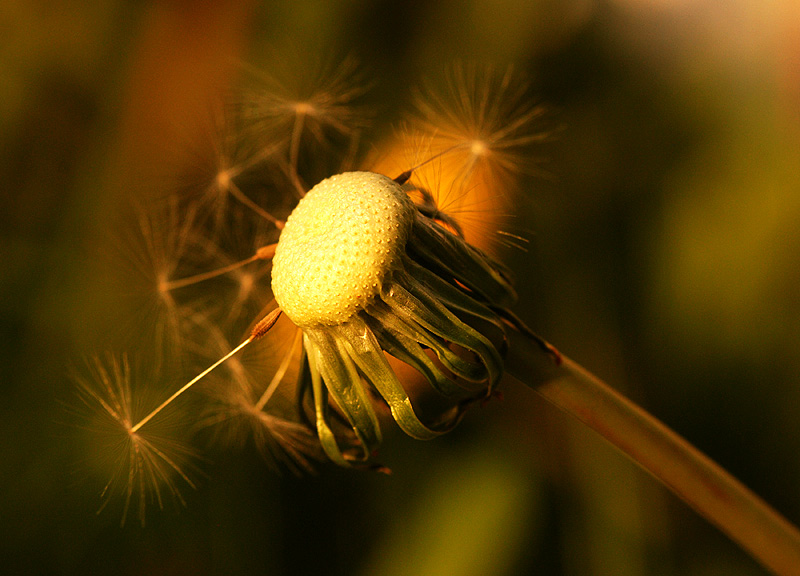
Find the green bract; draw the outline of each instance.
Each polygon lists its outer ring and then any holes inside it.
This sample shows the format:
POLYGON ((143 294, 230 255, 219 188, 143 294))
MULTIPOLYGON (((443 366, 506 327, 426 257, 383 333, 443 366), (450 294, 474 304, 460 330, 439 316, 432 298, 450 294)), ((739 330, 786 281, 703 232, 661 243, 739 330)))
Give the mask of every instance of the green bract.
POLYGON ((368 172, 353 172, 336 175, 315 186, 291 213, 279 240, 274 260, 272 287, 277 302, 285 314, 303 330, 307 368, 303 383, 314 399, 317 432, 327 456, 338 463, 347 465, 351 460, 367 460, 382 438, 369 387, 385 400, 400 428, 415 438, 429 439, 451 428, 459 411, 435 425, 424 425, 415 413, 408 395, 389 364, 384 352, 416 368, 440 394, 464 399, 466 388, 478 388, 485 396, 501 378, 503 366, 500 348, 504 346, 506 309, 516 298, 505 271, 496 262, 415 208, 402 185, 382 175, 368 172), (329 395, 357 435, 357 453, 342 449, 332 428, 329 395))

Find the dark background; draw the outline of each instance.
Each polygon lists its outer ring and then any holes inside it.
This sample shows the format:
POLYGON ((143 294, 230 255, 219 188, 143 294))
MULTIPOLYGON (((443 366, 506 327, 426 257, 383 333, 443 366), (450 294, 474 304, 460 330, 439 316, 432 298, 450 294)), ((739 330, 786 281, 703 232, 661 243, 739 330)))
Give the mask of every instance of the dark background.
POLYGON ((91 253, 106 241, 110 216, 128 195, 155 193, 215 99, 236 83, 243 64, 268 71, 282 51, 348 53, 363 64, 379 129, 390 132, 415 85, 457 60, 486 60, 524 72, 559 130, 536 151, 539 174, 526 179, 511 227, 532 239, 527 252, 511 251, 504 256, 520 277, 520 314, 561 349, 642 404, 705 451, 795 522, 800 520, 800 139, 800 13, 794 1, 570 0, 439 2, 188 2, 40 2, 5 0, 0 9, 0 563, 7 574, 403 574, 728 575, 765 573, 728 540, 618 454, 527 390, 509 388, 503 400, 471 413, 460 428, 440 440, 421 444, 389 431, 382 456, 395 473, 388 476, 322 467, 318 475, 300 478, 272 471, 251 449, 210 453, 198 489, 185 494, 187 505, 150 511, 145 528, 107 512, 96 516, 100 493, 70 419, 71 367, 101 344, 108 295, 93 293, 91 253))

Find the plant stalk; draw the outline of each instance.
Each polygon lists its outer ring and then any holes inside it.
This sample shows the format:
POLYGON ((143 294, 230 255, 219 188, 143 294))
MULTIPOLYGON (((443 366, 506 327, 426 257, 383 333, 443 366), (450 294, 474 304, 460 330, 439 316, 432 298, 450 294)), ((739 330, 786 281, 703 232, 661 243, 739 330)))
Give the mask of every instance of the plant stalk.
POLYGON ((780 576, 800 576, 800 531, 764 501, 718 465, 661 422, 570 359, 562 356, 560 364, 537 343, 522 334, 514 333, 506 364, 507 374, 536 391, 555 406, 572 415, 600 434, 646 471, 656 478, 698 513, 721 530, 765 567, 780 576))

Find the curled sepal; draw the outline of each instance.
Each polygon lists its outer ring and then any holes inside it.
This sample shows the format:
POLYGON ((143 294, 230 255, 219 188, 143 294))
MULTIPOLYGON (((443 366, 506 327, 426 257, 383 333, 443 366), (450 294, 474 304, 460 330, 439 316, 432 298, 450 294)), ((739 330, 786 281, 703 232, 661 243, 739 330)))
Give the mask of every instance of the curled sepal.
POLYGON ((404 265, 407 273, 437 295, 437 299, 452 312, 461 314, 493 325, 505 339, 506 326, 499 315, 490 308, 477 300, 467 293, 416 263, 409 258, 405 258, 404 265))
POLYGON ((403 273, 399 273, 398 281, 394 283, 390 289, 382 293, 382 298, 399 317, 412 319, 435 335, 476 354, 486 371, 489 388, 495 387, 502 375, 503 364, 499 353, 491 342, 479 332, 463 322, 438 301, 430 291, 403 273))
POLYGON ((315 410, 315 419, 317 432, 322 448, 330 460, 339 465, 346 467, 350 465, 342 453, 336 440, 335 435, 328 424, 330 408, 328 402, 328 395, 319 370, 319 353, 306 337, 304 341, 307 352, 315 410))
POLYGON ((431 439, 442 433, 425 426, 416 415, 407 394, 398 380, 381 350, 380 346, 371 330, 364 322, 357 317, 339 327, 345 346, 352 356, 353 360, 369 382, 387 403, 396 422, 405 433, 417 439, 424 440, 431 439))
MULTIPOLYGON (((401 309, 392 309, 387 303, 381 302, 380 305, 376 305, 371 309, 372 315, 380 323, 383 330, 397 337, 413 340, 421 345, 430 349, 436 354, 443 366, 458 377, 468 382, 479 383, 485 382, 488 378, 488 373, 482 364, 477 362, 472 362, 461 357, 449 347, 449 343, 418 323, 413 314, 401 309)), ((451 392, 445 395, 454 394, 456 389, 450 388, 451 392)))
POLYGON ((407 252, 417 261, 444 278, 453 278, 473 292, 486 302, 502 307, 509 307, 516 302, 517 296, 511 282, 509 272, 483 252, 467 243, 457 236, 448 232, 429 218, 419 214, 415 220, 412 234, 407 245, 407 252))
MULTIPOLYGON (((368 393, 362 384, 361 378, 355 365, 340 339, 335 337, 332 330, 315 330, 307 329, 305 333, 306 337, 306 346, 313 348, 316 354, 316 367, 321 375, 328 392, 353 429, 362 446, 363 453, 360 459, 367 460, 373 450, 377 448, 381 441, 380 427, 368 393)), ((315 402, 318 395, 315 388, 315 402)))
POLYGON ((463 392, 463 388, 444 374, 435 364, 415 338, 410 337, 392 326, 397 322, 381 322, 367 315, 367 321, 382 349, 395 358, 409 365, 423 375, 435 390, 443 396, 453 396, 463 392))

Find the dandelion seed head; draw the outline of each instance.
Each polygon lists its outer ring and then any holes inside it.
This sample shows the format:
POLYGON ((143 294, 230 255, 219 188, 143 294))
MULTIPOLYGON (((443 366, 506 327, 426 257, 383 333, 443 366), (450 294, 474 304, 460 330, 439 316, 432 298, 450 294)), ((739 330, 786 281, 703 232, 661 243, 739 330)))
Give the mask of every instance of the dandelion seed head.
POLYGON ((350 172, 333 176, 314 187, 298 205, 288 219, 277 246, 273 263, 272 286, 276 301, 297 326, 341 323, 374 300, 387 276, 399 264, 414 218, 414 205, 400 186, 388 177, 368 172, 350 172))

